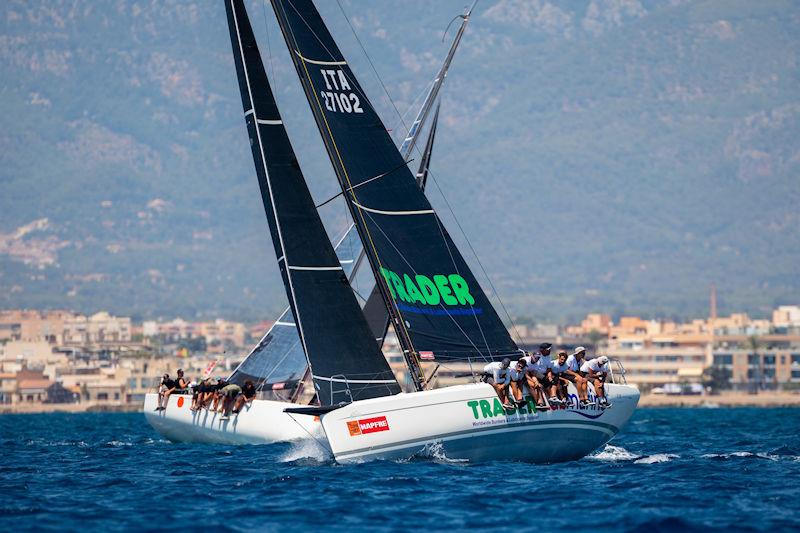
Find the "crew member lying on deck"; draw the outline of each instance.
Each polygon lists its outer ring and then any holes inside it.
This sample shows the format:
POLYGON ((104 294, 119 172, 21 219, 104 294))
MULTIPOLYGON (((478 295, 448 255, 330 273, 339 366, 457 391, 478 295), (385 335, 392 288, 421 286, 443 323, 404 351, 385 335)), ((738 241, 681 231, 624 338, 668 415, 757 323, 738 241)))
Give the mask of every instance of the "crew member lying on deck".
POLYGON ((605 356, 601 356, 584 362, 581 367, 581 372, 585 373, 586 379, 593 384, 598 400, 600 407, 609 407, 610 405, 605 395, 604 384, 610 371, 608 363, 609 359, 605 356))
POLYGON ((484 374, 481 380, 492 385, 505 408, 510 409, 514 407, 508 403, 507 392, 507 387, 509 386, 511 377, 509 370, 511 359, 507 357, 499 362, 495 361, 488 364, 484 368, 484 374))

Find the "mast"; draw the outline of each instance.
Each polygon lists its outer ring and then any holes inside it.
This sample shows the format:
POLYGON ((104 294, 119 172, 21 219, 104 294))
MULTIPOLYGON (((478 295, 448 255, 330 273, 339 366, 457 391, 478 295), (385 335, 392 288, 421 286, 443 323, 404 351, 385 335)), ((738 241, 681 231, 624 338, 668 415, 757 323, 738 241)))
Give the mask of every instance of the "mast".
POLYGON ((303 176, 278 110, 242 0, 225 0, 228 23, 242 102, 261 194, 285 288, 300 339, 321 405, 326 405, 399 393, 400 389, 386 360, 376 344, 325 230, 303 176))
POLYGON ((438 123, 441 102, 437 106, 436 110, 427 139, 422 158, 415 178, 420 189, 424 190, 427 182, 435 137, 438 123))
POLYGON ((438 73, 431 88, 428 93, 425 100, 400 148, 403 157, 407 160, 412 152, 416 143, 419 133, 427 118, 433 104, 445 80, 453 58, 467 26, 473 10, 478 0, 474 0, 473 4, 469 8, 464 14, 458 16, 462 19, 461 24, 452 43, 445 60, 438 73))

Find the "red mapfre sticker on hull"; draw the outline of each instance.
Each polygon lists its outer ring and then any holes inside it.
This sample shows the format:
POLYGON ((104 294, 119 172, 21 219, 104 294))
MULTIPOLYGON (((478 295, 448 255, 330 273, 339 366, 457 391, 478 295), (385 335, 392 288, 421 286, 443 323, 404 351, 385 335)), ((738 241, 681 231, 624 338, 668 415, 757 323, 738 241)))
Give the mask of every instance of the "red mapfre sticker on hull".
POLYGON ((347 422, 348 429, 351 436, 378 432, 383 431, 387 431, 390 429, 387 420, 385 416, 376 417, 347 422))

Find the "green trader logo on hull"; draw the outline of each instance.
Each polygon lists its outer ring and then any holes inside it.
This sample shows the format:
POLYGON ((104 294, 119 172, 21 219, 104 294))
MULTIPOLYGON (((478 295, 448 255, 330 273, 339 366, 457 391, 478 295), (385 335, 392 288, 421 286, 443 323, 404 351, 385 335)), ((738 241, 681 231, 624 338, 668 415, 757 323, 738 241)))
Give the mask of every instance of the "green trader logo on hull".
POLYGON ((471 409, 474 419, 485 418, 492 418, 500 416, 508 416, 516 413, 521 415, 530 414, 535 414, 537 410, 535 403, 531 397, 526 397, 526 404, 518 406, 517 408, 509 410, 505 410, 498 398, 494 398, 492 403, 487 399, 467 401, 466 404, 471 409))
POLYGON ((466 280, 458 274, 442 275, 434 275, 432 279, 424 275, 416 275, 413 279, 406 273, 402 277, 394 272, 385 268, 380 268, 381 272, 394 299, 411 304, 419 304, 431 306, 437 306, 441 304, 448 306, 467 305, 475 305, 475 299, 471 294, 466 280))

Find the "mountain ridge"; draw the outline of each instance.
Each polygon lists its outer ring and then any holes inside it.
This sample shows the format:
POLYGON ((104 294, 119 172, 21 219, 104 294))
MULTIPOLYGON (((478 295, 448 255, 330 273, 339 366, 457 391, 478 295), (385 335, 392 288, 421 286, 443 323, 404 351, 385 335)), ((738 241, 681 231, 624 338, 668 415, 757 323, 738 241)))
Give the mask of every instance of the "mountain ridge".
MULTIPOLYGON (((479 4, 446 83, 429 196, 477 272, 449 205, 511 313, 543 320, 569 320, 591 310, 682 317, 705 313, 709 283, 719 288, 721 308, 763 314, 777 304, 800 301, 800 209, 800 103, 797 55, 800 8, 790 2, 654 2, 617 0, 573 2, 503 0, 479 4)), ((254 319, 272 316, 285 305, 249 154, 221 4, 194 2, 10 2, 2 8, 0 32, 0 187, 0 307, 69 307, 85 311, 100 309, 137 316, 226 316, 254 319), (47 225, 12 239, 17 230, 44 218, 47 225)), ((348 2, 342 4, 381 78, 379 82, 335 3, 318 4, 371 99, 397 138, 403 125, 393 108, 406 112, 434 74, 446 49, 440 34, 461 3, 348 2)), ((338 188, 269 8, 258 2, 247 3, 288 129, 315 198, 325 200, 338 188)), ((334 203, 321 211, 331 238, 345 229, 345 207, 334 203)))

